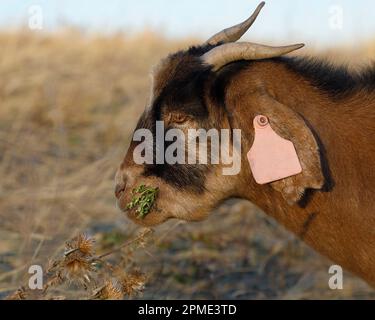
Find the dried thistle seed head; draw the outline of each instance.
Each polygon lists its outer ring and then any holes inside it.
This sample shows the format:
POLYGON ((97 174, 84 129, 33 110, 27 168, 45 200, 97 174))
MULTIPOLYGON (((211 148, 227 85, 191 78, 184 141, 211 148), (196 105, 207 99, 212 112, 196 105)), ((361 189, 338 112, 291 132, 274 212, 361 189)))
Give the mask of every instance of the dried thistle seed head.
POLYGON ((131 272, 125 272, 122 268, 118 267, 112 273, 114 278, 111 280, 114 281, 115 279, 116 287, 117 289, 121 288, 122 295, 125 296, 131 297, 142 293, 145 287, 145 284, 147 279, 146 275, 142 273, 138 270, 134 270, 131 272))
POLYGON ((95 240, 87 235, 85 234, 79 234, 79 235, 66 243, 66 250, 65 255, 69 255, 79 250, 82 254, 91 256, 94 254, 94 250, 95 240))
POLYGON ((85 273, 83 272, 91 270, 91 267, 88 261, 81 259, 75 258, 77 259, 67 259, 70 261, 66 261, 64 265, 64 269, 69 272, 68 273, 73 275, 74 274, 85 273))
POLYGON ((66 243, 65 252, 65 256, 63 260, 60 264, 60 270, 62 278, 67 279, 68 281, 82 285, 86 288, 90 283, 93 278, 96 271, 95 267, 92 263, 92 259, 94 252, 94 245, 95 243, 93 239, 84 234, 81 234, 66 243))
POLYGON ((123 292, 122 287, 118 280, 113 278, 114 279, 108 279, 103 286, 95 290, 94 291, 92 298, 94 299, 107 300, 121 300, 125 297, 123 292))
POLYGON ((82 259, 78 257, 73 257, 65 260, 62 269, 62 277, 65 278, 71 282, 80 284, 84 286, 90 283, 93 276, 96 271, 90 261, 86 259, 82 259))
POLYGON ((143 292, 147 278, 145 274, 141 273, 139 270, 136 270, 130 273, 123 273, 119 280, 120 280, 123 290, 124 294, 128 296, 132 296, 143 292))

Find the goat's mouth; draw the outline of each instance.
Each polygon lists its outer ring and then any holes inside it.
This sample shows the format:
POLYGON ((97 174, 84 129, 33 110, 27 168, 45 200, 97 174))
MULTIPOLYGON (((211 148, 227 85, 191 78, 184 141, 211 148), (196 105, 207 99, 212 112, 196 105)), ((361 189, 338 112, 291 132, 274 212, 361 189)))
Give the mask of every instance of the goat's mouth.
POLYGON ((144 217, 140 217, 139 213, 134 209, 127 209, 124 211, 129 219, 136 224, 145 227, 153 227, 161 224, 165 222, 165 221, 169 219, 165 216, 161 210, 159 210, 156 206, 144 217))
POLYGON ((122 211, 126 214, 127 218, 137 225, 144 227, 155 227, 162 224, 173 217, 170 215, 165 211, 158 208, 157 205, 154 205, 151 211, 144 217, 140 217, 138 212, 134 209, 128 209, 126 208, 122 211))
POLYGON ((140 185, 132 190, 131 192, 125 192, 124 190, 116 194, 117 200, 117 205, 128 217, 131 220, 137 224, 144 226, 154 226, 160 224, 166 220, 167 220, 166 215, 162 211, 157 205, 157 199, 159 195, 159 188, 144 185, 140 185))

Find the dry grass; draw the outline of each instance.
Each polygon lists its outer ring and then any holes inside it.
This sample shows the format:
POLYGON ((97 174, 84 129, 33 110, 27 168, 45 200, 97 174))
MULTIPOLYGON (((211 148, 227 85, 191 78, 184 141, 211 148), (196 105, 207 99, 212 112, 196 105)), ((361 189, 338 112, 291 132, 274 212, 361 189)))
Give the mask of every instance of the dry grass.
MULTIPOLYGON (((148 32, 132 37, 122 34, 110 36, 85 36, 75 30, 65 30, 51 35, 35 34, 24 31, 0 33, 0 181, 0 297, 5 297, 27 282, 27 269, 32 264, 45 265, 49 258, 61 257, 65 241, 84 231, 96 239, 96 250, 100 253, 110 251, 136 236, 138 230, 116 209, 113 193, 113 176, 127 145, 133 128, 148 99, 149 87, 148 74, 151 66, 168 52, 184 47, 193 41, 170 42, 158 35, 148 32)), ((177 298, 227 298, 231 299, 246 298, 375 298, 374 292, 358 279, 346 273, 344 290, 339 292, 327 289, 329 262, 317 255, 250 204, 242 201, 228 203, 216 211, 208 221, 198 224, 188 224, 172 221, 156 229, 153 244, 133 250, 122 250, 106 258, 109 264, 122 267, 116 271, 135 270, 140 266, 148 277, 144 298, 177 298)), ((124 275, 102 279, 104 284, 96 287, 94 297, 120 297, 124 290, 124 275)), ((85 295, 79 286, 56 286, 46 298, 60 297, 81 298, 85 295)), ((359 55, 363 59, 375 53, 375 45, 370 45, 359 55)), ((359 61, 358 52, 339 52, 343 58, 354 57, 359 61)), ((126 281, 132 282, 131 272, 126 281)))

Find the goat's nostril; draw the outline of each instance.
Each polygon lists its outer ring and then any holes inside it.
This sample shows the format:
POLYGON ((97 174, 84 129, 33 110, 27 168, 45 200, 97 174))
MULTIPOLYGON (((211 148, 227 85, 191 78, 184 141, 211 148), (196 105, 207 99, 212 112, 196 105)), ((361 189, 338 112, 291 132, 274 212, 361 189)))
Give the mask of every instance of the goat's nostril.
POLYGON ((115 188, 115 195, 118 200, 122 195, 125 190, 125 183, 121 183, 123 184, 117 184, 115 188))

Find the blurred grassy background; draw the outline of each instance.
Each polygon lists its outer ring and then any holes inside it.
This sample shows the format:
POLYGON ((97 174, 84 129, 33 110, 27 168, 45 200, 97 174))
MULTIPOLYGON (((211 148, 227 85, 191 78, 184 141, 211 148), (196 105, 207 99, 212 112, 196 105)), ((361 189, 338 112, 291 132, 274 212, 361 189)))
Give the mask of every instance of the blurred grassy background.
MULTIPOLYGON (((132 36, 120 33, 106 36, 84 34, 77 30, 68 28, 48 34, 34 33, 24 30, 0 32, 0 191, 0 298, 15 289, 26 280, 28 265, 39 263, 44 265, 48 259, 61 251, 65 241, 84 230, 96 237, 100 248, 110 248, 122 243, 136 232, 137 228, 116 209, 113 188, 114 173, 124 154, 137 119, 147 102, 150 88, 149 73, 152 65, 168 53, 198 42, 193 39, 173 41, 148 31, 132 36)), ((150 277, 144 294, 145 298, 168 299, 172 298, 255 299, 312 299, 375 298, 375 292, 360 280, 345 272, 344 291, 333 291, 328 288, 328 268, 332 263, 315 253, 249 203, 242 201, 231 201, 221 207, 206 222, 191 224, 173 221, 156 229, 153 243, 134 253, 134 260, 150 277)), ((375 55, 375 43, 370 43, 358 49, 339 48, 320 54, 357 67, 375 55)))

